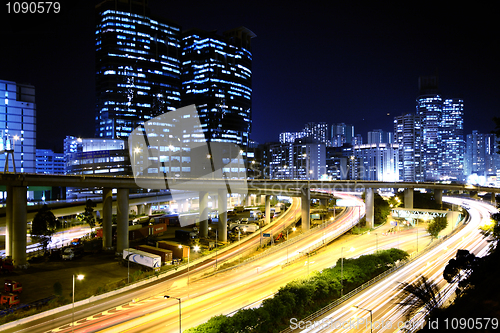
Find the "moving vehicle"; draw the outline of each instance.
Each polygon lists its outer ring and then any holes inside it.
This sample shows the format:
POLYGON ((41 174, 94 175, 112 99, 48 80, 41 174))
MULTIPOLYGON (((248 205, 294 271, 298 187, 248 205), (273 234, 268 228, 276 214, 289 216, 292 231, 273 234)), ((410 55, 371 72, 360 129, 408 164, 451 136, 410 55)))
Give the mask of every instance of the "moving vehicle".
POLYGON ((0 272, 12 272, 14 268, 14 266, 11 258, 0 258, 0 272))
POLYGON ((233 209, 234 212, 236 213, 240 213, 244 211, 244 206, 235 206, 233 209))
POLYGON ((238 230, 242 233, 251 233, 255 232, 260 229, 258 228, 260 227, 255 224, 233 224, 235 223, 231 224, 229 229, 237 232, 238 230))
POLYGON ((123 250, 123 258, 124 260, 136 263, 153 269, 159 269, 161 266, 161 256, 157 255, 143 251, 137 250, 132 248, 128 248, 123 250))

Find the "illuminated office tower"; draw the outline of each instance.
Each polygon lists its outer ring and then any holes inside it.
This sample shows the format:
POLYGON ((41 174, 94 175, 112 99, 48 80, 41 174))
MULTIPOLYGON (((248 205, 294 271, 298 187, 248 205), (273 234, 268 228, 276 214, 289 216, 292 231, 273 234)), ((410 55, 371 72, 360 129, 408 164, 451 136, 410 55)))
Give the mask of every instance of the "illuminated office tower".
POLYGON ((422 157, 422 133, 421 116, 410 113, 407 113, 394 118, 394 141, 399 147, 399 156, 398 160, 399 166, 399 178, 401 181, 416 182, 424 180, 422 157))
POLYGON ((36 116, 35 89, 32 85, 20 84, 15 82, 0 80, 0 168, 4 169, 5 163, 5 159, 8 158, 9 166, 9 170, 3 170, 13 172, 13 158, 15 162, 16 172, 32 173, 36 173, 36 116))
POLYGON ((180 26, 176 23, 152 16, 146 1, 120 0, 106 0, 96 6, 97 19, 96 34, 96 91, 97 95, 96 114, 96 138, 125 138, 138 126, 162 113, 174 110, 180 106, 180 26))
POLYGON ((256 34, 244 27, 234 29, 224 32, 222 36, 214 32, 210 32, 194 29, 182 33, 182 106, 196 104, 205 137, 208 141, 229 142, 244 146, 248 145, 252 114, 252 63, 251 40, 256 34))
POLYGON ((440 180, 447 180, 464 181, 464 160, 465 144, 463 132, 463 121, 464 107, 463 100, 458 97, 453 99, 445 99, 443 104, 441 125, 439 129, 440 135, 439 173, 440 180))
POLYGON ((373 131, 369 131, 367 135, 367 144, 388 143, 393 143, 394 139, 394 134, 391 132, 386 132, 380 129, 374 129, 373 131))
POLYGON ((440 134, 440 127, 442 118, 443 100, 438 89, 438 78, 435 76, 419 77, 419 89, 420 93, 416 101, 416 113, 421 117, 422 131, 422 160, 424 168, 424 180, 429 181, 439 180, 439 167, 440 143, 441 139, 440 134))

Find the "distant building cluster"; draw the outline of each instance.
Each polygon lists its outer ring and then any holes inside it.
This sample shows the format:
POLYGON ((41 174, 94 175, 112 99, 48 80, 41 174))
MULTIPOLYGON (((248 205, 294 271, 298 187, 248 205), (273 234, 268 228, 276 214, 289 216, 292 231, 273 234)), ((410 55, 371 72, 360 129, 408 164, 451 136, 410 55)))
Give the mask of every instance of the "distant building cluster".
POLYGON ((434 76, 419 78, 419 94, 416 100, 416 112, 408 112, 394 118, 394 132, 386 132, 380 129, 369 131, 365 142, 360 134, 355 134, 354 126, 343 123, 329 125, 325 123, 307 123, 300 132, 284 132, 279 135, 279 142, 262 148, 269 151, 267 164, 270 178, 281 179, 285 178, 338 180, 345 179, 358 179, 384 181, 433 182, 467 182, 475 184, 499 185, 500 157, 495 151, 497 140, 494 134, 482 134, 475 131, 468 136, 464 136, 463 124, 464 102, 462 98, 444 98, 438 88, 438 78, 434 76), (325 155, 309 154, 303 153, 311 145, 321 146, 325 155))

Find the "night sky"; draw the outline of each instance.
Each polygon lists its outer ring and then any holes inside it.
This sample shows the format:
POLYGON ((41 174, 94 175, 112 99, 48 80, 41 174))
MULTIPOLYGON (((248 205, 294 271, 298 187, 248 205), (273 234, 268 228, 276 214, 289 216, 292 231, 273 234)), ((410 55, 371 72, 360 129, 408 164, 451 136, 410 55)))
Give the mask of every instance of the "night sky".
MULTIPOLYGON (((440 87, 444 97, 463 97, 465 105, 465 135, 475 129, 489 133, 494 127, 491 118, 500 115, 500 82, 499 78, 500 40, 495 1, 479 7, 470 7, 470 3, 454 3, 449 7, 421 2, 402 2, 397 5, 348 1, 339 2, 293 1, 254 1, 248 2, 226 1, 176 1, 150 0, 150 6, 155 14, 178 22, 184 29, 195 28, 223 31, 244 25, 258 35, 253 41, 253 121, 251 139, 260 142, 277 141, 280 132, 301 130, 306 122, 349 123, 366 139, 366 132, 373 129, 393 130, 393 116, 415 111, 415 99, 418 94, 418 76, 439 74, 440 87)), ((95 96, 94 71, 94 5, 100 1, 62 1, 62 12, 58 14, 7 14, 6 6, 2 5, 0 23, 0 79, 34 84, 36 90, 37 118, 37 148, 47 148, 62 152, 62 141, 66 135, 89 137, 94 136, 95 96)))

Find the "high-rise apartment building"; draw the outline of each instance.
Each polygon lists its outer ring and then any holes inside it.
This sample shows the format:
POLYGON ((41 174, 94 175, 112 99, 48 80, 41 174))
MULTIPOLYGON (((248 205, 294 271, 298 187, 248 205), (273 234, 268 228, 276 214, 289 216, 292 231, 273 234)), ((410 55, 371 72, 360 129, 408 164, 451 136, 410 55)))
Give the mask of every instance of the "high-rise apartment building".
POLYGON ((497 138, 496 138, 495 134, 486 134, 480 133, 476 130, 467 136, 467 145, 464 164, 464 172, 465 176, 474 176, 479 179, 479 177, 484 177, 484 179, 497 175, 497 171, 500 170, 500 155, 496 153, 497 138))
POLYGON ((354 130, 354 126, 349 124, 341 123, 331 125, 331 143, 333 147, 340 147, 345 143, 349 144, 353 144, 353 138, 355 137, 354 130))
POLYGON ((399 147, 399 157, 398 161, 399 165, 399 176, 400 180, 409 182, 422 181, 424 180, 424 169, 422 155, 422 123, 421 116, 410 113, 407 113, 394 118, 394 134, 395 142, 399 147))
POLYGON ((393 143, 394 139, 394 135, 393 132, 386 132, 380 129, 375 129, 373 130, 368 132, 367 137, 367 144, 371 145, 372 144, 385 143, 389 143, 389 144, 393 143))
POLYGON ((323 177, 327 177, 326 164, 326 146, 322 143, 303 143, 298 142, 291 144, 271 144, 269 147, 269 177, 272 179, 319 179, 323 177))
POLYGON ((440 143, 439 166, 438 171, 440 180, 445 180, 464 181, 464 162, 465 144, 463 130, 463 119, 464 107, 463 100, 459 98, 444 99, 443 106, 441 124, 439 129, 440 135, 440 143))
POLYGON ((419 77, 419 89, 420 93, 416 101, 416 113, 421 117, 422 135, 422 161, 424 168, 424 180, 431 181, 439 180, 439 166, 440 144, 440 134, 439 130, 441 125, 443 100, 438 89, 438 79, 435 75, 428 77, 419 77))
POLYGON ((3 170, 13 172, 13 157, 15 162, 16 172, 36 173, 36 116, 35 89, 32 85, 22 84, 10 81, 0 80, 0 152, 0 166, 4 167, 6 158, 9 158, 9 170, 3 170))
POLYGON ((255 37, 254 33, 245 27, 241 27, 224 32, 222 36, 215 33, 195 29, 182 33, 182 92, 181 97, 183 106, 194 104, 196 105, 205 136, 207 141, 228 142, 247 147, 251 128, 252 110, 252 64, 251 39, 255 37))
POLYGON ((359 166, 358 179, 364 180, 383 181, 391 182, 399 180, 399 152, 397 144, 379 143, 375 143, 373 144, 366 144, 352 147, 353 149, 355 160, 359 162, 359 166))
POLYGON ((416 101, 416 113, 421 117, 422 135, 422 159, 424 171, 424 181, 447 181, 452 180, 459 181, 463 181, 463 160, 465 145, 463 135, 463 124, 464 104, 462 99, 458 98, 443 98, 438 88, 438 78, 435 76, 419 77, 419 84, 420 94, 416 101))
POLYGON ((138 126, 164 112, 175 110, 180 104, 180 27, 177 23, 152 16, 146 1, 122 0, 106 0, 96 6, 97 19, 96 36, 96 91, 97 95, 96 114, 96 136, 100 138, 125 138, 138 126))

